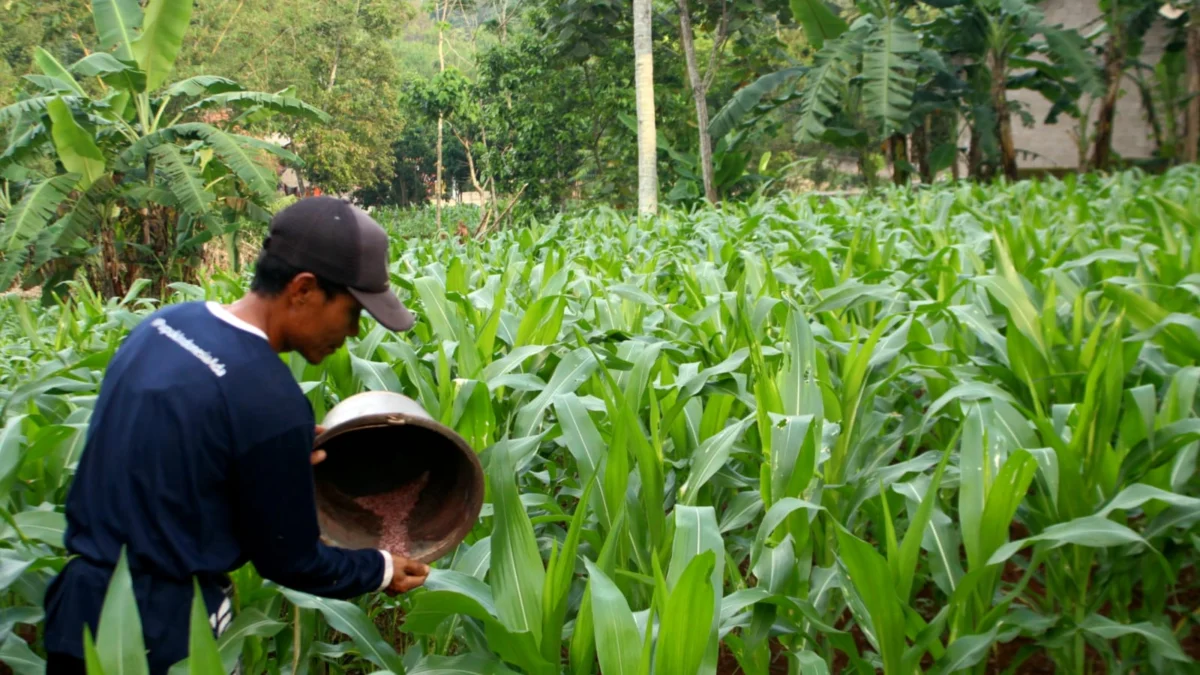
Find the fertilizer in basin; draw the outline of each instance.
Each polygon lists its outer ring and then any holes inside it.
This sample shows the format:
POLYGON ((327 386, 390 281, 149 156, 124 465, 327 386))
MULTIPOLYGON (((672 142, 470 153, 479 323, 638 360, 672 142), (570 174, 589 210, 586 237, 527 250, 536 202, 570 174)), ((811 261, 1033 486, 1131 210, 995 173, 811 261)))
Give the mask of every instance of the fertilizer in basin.
POLYGON ((355 503, 372 512, 380 519, 381 525, 380 547, 390 552, 404 556, 410 556, 408 522, 411 513, 419 501, 422 491, 428 483, 430 473, 426 471, 415 481, 404 485, 394 491, 356 498, 355 503))
POLYGON ((314 468, 319 522, 326 542, 349 548, 381 548, 424 562, 442 555, 472 524, 476 510, 470 459, 440 432, 416 423, 392 424, 381 423, 359 426, 330 436, 321 445, 328 457, 314 468))

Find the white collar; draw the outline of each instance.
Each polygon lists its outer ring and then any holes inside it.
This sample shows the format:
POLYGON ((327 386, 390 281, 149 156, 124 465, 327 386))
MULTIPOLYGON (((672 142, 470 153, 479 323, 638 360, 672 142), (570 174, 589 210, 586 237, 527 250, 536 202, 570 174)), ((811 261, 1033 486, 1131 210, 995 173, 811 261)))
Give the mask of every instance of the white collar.
POLYGON ((260 329, 235 316, 218 303, 214 301, 209 301, 205 303, 210 312, 217 318, 235 327, 258 336, 266 340, 268 339, 267 335, 260 329))

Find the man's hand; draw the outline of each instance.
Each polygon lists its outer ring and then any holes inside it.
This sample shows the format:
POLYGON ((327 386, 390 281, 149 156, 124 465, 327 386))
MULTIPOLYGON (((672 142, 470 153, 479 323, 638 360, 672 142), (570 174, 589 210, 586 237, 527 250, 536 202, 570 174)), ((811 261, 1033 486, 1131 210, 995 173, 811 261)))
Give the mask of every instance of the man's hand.
POLYGON ((430 567, 423 562, 412 560, 403 556, 390 554, 392 563, 391 584, 388 588, 388 595, 393 596, 411 591, 425 584, 425 580, 430 574, 430 567))
POLYGON ((431 569, 426 564, 397 555, 391 553, 393 561, 393 575, 391 583, 385 591, 390 595, 409 592, 423 585, 431 569))
MULTIPOLYGON (((321 449, 315 449, 311 455, 311 464, 314 466, 325 460, 326 456, 326 452, 321 449)), ((320 425, 315 425, 315 436, 318 437, 325 432, 326 428, 320 425)))

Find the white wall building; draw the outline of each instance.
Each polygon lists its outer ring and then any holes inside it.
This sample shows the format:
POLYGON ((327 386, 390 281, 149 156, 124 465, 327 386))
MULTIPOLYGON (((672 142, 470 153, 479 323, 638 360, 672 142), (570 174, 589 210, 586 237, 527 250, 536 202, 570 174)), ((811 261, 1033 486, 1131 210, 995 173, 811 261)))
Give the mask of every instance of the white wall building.
MULTIPOLYGON (((1079 153, 1076 138, 1077 120, 1066 115, 1060 115, 1056 124, 1048 125, 1043 122, 1052 104, 1043 96, 1032 90, 1009 91, 1009 100, 1022 102, 1035 121, 1034 127, 1026 127, 1017 115, 1013 119, 1014 143, 1018 152, 1017 163, 1022 168, 1074 168, 1078 166, 1079 153)), ((1152 130, 1141 104, 1141 98, 1135 81, 1127 74, 1123 80, 1114 122, 1113 149, 1117 156, 1125 158, 1150 158, 1155 149, 1152 130)), ((1061 24, 1064 28, 1075 28, 1085 35, 1104 24, 1098 0, 1045 0, 1039 4, 1049 25, 1061 24)), ((1168 32, 1160 20, 1146 37, 1144 51, 1139 59, 1148 64, 1157 64, 1163 55, 1168 38, 1168 32)), ((1093 106, 1087 133, 1092 137, 1099 105, 1093 106)))

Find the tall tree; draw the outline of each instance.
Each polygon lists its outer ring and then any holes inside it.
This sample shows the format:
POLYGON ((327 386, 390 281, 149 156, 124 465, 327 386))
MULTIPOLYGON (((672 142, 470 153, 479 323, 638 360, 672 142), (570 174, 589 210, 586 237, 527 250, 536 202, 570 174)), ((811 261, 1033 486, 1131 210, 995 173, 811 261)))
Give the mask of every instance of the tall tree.
POLYGON ((636 108, 638 127, 638 192, 639 212, 643 214, 656 214, 658 207, 657 142, 655 115, 653 58, 652 47, 652 16, 650 0, 633 0, 633 27, 634 39, 636 108))
MULTIPOLYGON (((444 114, 439 111, 437 130, 437 154, 435 204, 436 208, 436 226, 440 231, 442 223, 442 198, 444 193, 443 180, 443 160, 444 114)), ((439 74, 445 73, 445 54, 444 50, 445 36, 445 30, 450 7, 450 0, 441 0, 438 5, 438 46, 439 74)))
POLYGON ((1187 83, 1186 99, 1188 103, 1186 111, 1186 135, 1184 157, 1187 162, 1196 162, 1200 151, 1200 8, 1194 0, 1190 5, 1189 18, 1186 35, 1186 61, 1187 83))
POLYGON ((699 71, 693 37, 693 31, 688 0, 678 0, 681 40, 687 67, 690 88, 695 102, 699 141, 700 161, 705 197, 710 203, 717 203, 718 196, 715 186, 713 161, 712 138, 709 132, 709 114, 707 100, 707 93, 715 75, 718 58, 728 35, 730 5, 727 0, 722 2, 720 16, 707 69, 703 76, 699 71))
POLYGON ((1001 40, 997 40, 989 48, 987 56, 987 66, 990 76, 990 96, 995 118, 995 135, 999 142, 1000 154, 1000 165, 1003 172, 1010 181, 1018 180, 1015 145, 1013 140, 1011 114, 1007 97, 1007 79, 1010 50, 1001 40))
POLYGON ((972 178, 986 178, 998 168, 1010 181, 1018 178, 1015 146, 1012 133, 1013 107, 1007 96, 1008 89, 1020 86, 1038 91, 1053 103, 1046 120, 1050 124, 1061 111, 1075 111, 1081 92, 1096 96, 1102 95, 1102 82, 1095 61, 1088 52, 1084 38, 1076 31, 1047 23, 1043 13, 1031 0, 956 0, 936 22, 936 28, 943 32, 940 48, 962 63, 955 69, 962 72, 967 89, 963 97, 964 111, 972 123, 969 162, 972 178), (1026 73, 1014 77, 1013 69, 1024 69, 1026 73))
POLYGON ((1103 65, 1104 90, 1096 123, 1092 167, 1099 170, 1107 170, 1110 160, 1117 102, 1121 86, 1128 64, 1137 60, 1141 54, 1145 36, 1158 16, 1159 0, 1101 0, 1099 4, 1101 10, 1105 13, 1108 38, 1104 50, 1103 65))
MULTIPOLYGON (((294 85, 293 95, 333 114, 329 123, 276 118, 256 121, 250 128, 260 135, 275 131, 290 138, 305 162, 302 179, 327 191, 346 192, 392 178, 394 159, 390 144, 401 135, 404 123, 396 104, 401 74, 391 42, 414 16, 411 0, 328 0, 318 3, 296 0, 242 0, 227 3, 200 2, 195 10, 194 40, 186 41, 179 58, 180 77, 210 72, 235 73, 245 86, 275 92, 294 85)), ((436 59, 428 59, 436 69, 436 59)))

